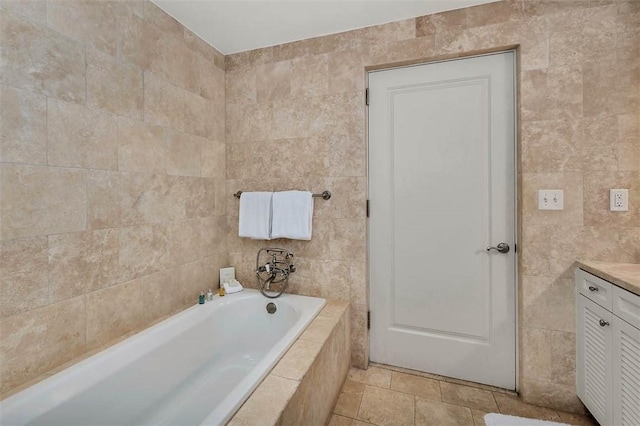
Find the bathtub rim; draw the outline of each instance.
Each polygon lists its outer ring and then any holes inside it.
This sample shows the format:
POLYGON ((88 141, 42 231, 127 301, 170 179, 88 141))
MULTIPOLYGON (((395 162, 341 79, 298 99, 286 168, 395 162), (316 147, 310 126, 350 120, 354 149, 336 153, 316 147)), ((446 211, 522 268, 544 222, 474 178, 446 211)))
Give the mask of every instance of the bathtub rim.
MULTIPOLYGON (((297 340, 300 336, 321 312, 327 303, 326 299, 318 297, 284 294, 280 297, 288 298, 292 297, 301 298, 308 301, 318 303, 314 311, 301 325, 289 330, 271 349, 269 353, 276 351, 278 355, 274 357, 265 357, 252 369, 251 373, 242 380, 227 396, 200 424, 204 425, 209 424, 226 424, 237 412, 275 367, 297 340), (225 404, 229 404, 230 401, 235 401, 234 405, 232 409, 225 409, 225 404), (256 370, 261 373, 255 374, 256 370), (242 396, 238 395, 243 392, 242 396)), ((266 303, 272 302, 276 303, 281 298, 273 299, 265 298, 266 303)), ((258 289, 254 291, 259 293, 258 289)))
POLYGON ((230 421, 226 426, 241 426, 261 424, 265 426, 287 424, 328 424, 351 365, 351 302, 328 298, 327 304, 305 332, 298 338, 296 342, 230 421), (344 343, 347 347, 345 357, 345 370, 341 372, 334 369, 326 370, 338 366, 328 359, 337 360, 334 344, 339 342, 338 338, 340 326, 344 327, 344 343), (333 396, 330 409, 324 413, 305 409, 308 402, 319 396, 325 402, 329 396, 333 396), (326 377, 338 372, 338 382, 333 395, 327 395, 326 377), (324 418, 317 417, 318 414, 325 414, 324 418), (300 362, 305 364, 300 369, 300 362), (304 359, 299 359, 302 354, 304 359))
MULTIPOLYGON (((82 356, 68 362, 51 373, 46 373, 31 383, 0 400, 0 412, 12 412, 29 403, 35 398, 46 398, 60 381, 73 379, 79 375, 86 375, 82 381, 73 383, 72 389, 65 394, 68 399, 87 389, 96 383, 135 360, 143 356, 167 341, 167 339, 146 342, 152 344, 139 348, 143 340, 153 339, 155 335, 164 332, 176 322, 178 327, 169 334, 170 338, 205 320, 221 307, 234 304, 249 298, 262 298, 265 304, 272 300, 261 296, 258 290, 246 289, 243 292, 223 297, 215 295, 213 301, 218 303, 207 302, 203 306, 197 303, 163 319, 149 326, 96 351, 82 356), (109 359, 108 368, 98 369, 93 368, 96 363, 103 362, 105 358, 109 359), (133 347, 133 353, 126 357, 120 353, 133 347)), ((223 422, 228 421, 249 397, 273 368, 322 310, 327 302, 324 298, 292 294, 284 294, 280 300, 295 299, 311 304, 316 303, 315 309, 300 327, 297 322, 292 326, 298 330, 289 329, 274 346, 281 345, 283 340, 290 338, 285 346, 265 370, 241 399, 223 422)), ((44 402, 36 404, 37 410, 30 410, 29 418, 34 419, 61 403, 50 398, 44 402)), ((229 399, 231 394, 236 394, 239 386, 245 382, 245 377, 222 401, 219 408, 229 399)), ((221 411, 217 409, 211 411, 204 421, 209 420, 213 413, 221 411)), ((259 365, 263 367, 264 357, 253 369, 252 374, 259 365)), ((268 354, 272 353, 273 347, 268 354)))

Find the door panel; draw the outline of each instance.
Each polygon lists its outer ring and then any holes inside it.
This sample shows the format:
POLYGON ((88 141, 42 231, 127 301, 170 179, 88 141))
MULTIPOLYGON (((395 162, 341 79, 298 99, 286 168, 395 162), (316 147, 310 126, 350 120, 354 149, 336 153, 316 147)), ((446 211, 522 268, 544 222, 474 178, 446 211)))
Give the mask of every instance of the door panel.
POLYGON ((514 118, 513 57, 510 53, 369 73, 369 136, 371 307, 372 314, 371 360, 514 389, 515 385, 515 259, 513 248, 509 253, 486 252, 486 247, 504 241, 514 248, 514 118))
POLYGON ((640 397, 640 329, 614 316, 613 324, 613 424, 623 426, 640 425, 640 397))
POLYGON ((612 347, 612 330, 613 314, 584 296, 580 294, 577 298, 577 340, 576 363, 577 371, 582 372, 576 376, 577 394, 594 417, 602 424, 611 424, 613 420, 611 416, 612 410, 612 382, 611 378, 613 366, 612 347), (600 325, 602 319, 610 325, 604 326, 600 325))
POLYGON ((486 340, 488 336, 488 302, 485 291, 487 275, 486 265, 479 256, 469 256, 464 259, 449 254, 458 253, 473 253, 488 240, 487 218, 467 206, 486 204, 486 194, 481 190, 487 181, 488 167, 486 139, 471 145, 465 143, 481 131, 486 114, 476 114, 477 104, 463 102, 468 99, 486 98, 487 78, 437 84, 416 85, 390 93, 390 114, 394 116, 391 137, 393 157, 392 174, 395 216, 393 221, 394 267, 400 270, 403 278, 409 283, 420 282, 424 277, 424 269, 415 267, 430 259, 443 257, 447 261, 473 263, 470 268, 458 268, 453 265, 429 270, 430 280, 447 284, 438 288, 439 294, 437 302, 428 292, 416 292, 412 284, 396 283, 393 289, 394 319, 396 326, 405 325, 428 332, 486 340), (469 308, 468 315, 448 316, 452 303, 459 303, 469 308), (440 224, 438 234, 446 235, 446 239, 436 238, 432 228, 425 223, 425 217, 431 222, 440 224), (429 140, 413 141, 415 133, 429 136, 429 140), (482 281, 472 279, 479 270, 482 281), (422 116, 425 110, 431 112, 427 120, 422 116), (445 124, 440 126, 431 126, 433 122, 445 124), (465 122, 466 126, 458 126, 457 122, 465 122), (478 285, 466 286, 470 281, 478 285), (458 194, 451 198, 450 193, 458 194))

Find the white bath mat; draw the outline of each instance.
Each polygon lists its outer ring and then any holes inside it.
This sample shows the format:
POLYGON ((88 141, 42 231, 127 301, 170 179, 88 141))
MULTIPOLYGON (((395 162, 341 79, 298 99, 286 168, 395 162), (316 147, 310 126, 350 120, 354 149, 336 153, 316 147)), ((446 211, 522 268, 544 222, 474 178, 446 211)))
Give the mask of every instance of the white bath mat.
POLYGON ((495 413, 489 413, 484 416, 485 424, 488 426, 568 426, 567 424, 541 420, 532 419, 495 413))

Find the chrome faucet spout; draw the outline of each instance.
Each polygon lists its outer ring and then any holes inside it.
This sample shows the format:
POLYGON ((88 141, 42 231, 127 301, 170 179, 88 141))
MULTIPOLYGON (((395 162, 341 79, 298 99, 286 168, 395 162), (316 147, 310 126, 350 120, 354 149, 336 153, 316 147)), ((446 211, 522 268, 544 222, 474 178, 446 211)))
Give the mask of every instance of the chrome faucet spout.
POLYGON ((266 290, 270 290, 271 283, 272 283, 275 278, 275 275, 273 275, 268 278, 267 279, 264 284, 264 289, 266 290))
POLYGON ((295 272, 296 268, 292 263, 293 254, 287 250, 278 248, 264 248, 259 250, 256 259, 256 267, 255 271, 259 287, 264 296, 271 298, 279 297, 285 291, 288 284, 288 278, 291 273, 295 272), (279 286, 280 290, 272 290, 272 284, 284 283, 279 286), (261 258, 262 252, 265 252, 267 259, 261 258), (276 292, 275 296, 273 293, 267 294, 266 291, 276 292))

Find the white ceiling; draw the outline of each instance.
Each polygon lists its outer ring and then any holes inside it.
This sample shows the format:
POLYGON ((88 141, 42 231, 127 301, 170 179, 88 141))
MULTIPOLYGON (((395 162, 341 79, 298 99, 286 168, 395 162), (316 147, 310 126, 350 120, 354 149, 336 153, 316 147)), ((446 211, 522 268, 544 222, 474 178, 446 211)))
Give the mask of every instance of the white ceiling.
POLYGON ((498 0, 151 0, 192 31, 224 54, 235 53, 375 25, 485 3, 489 3, 498 0))

